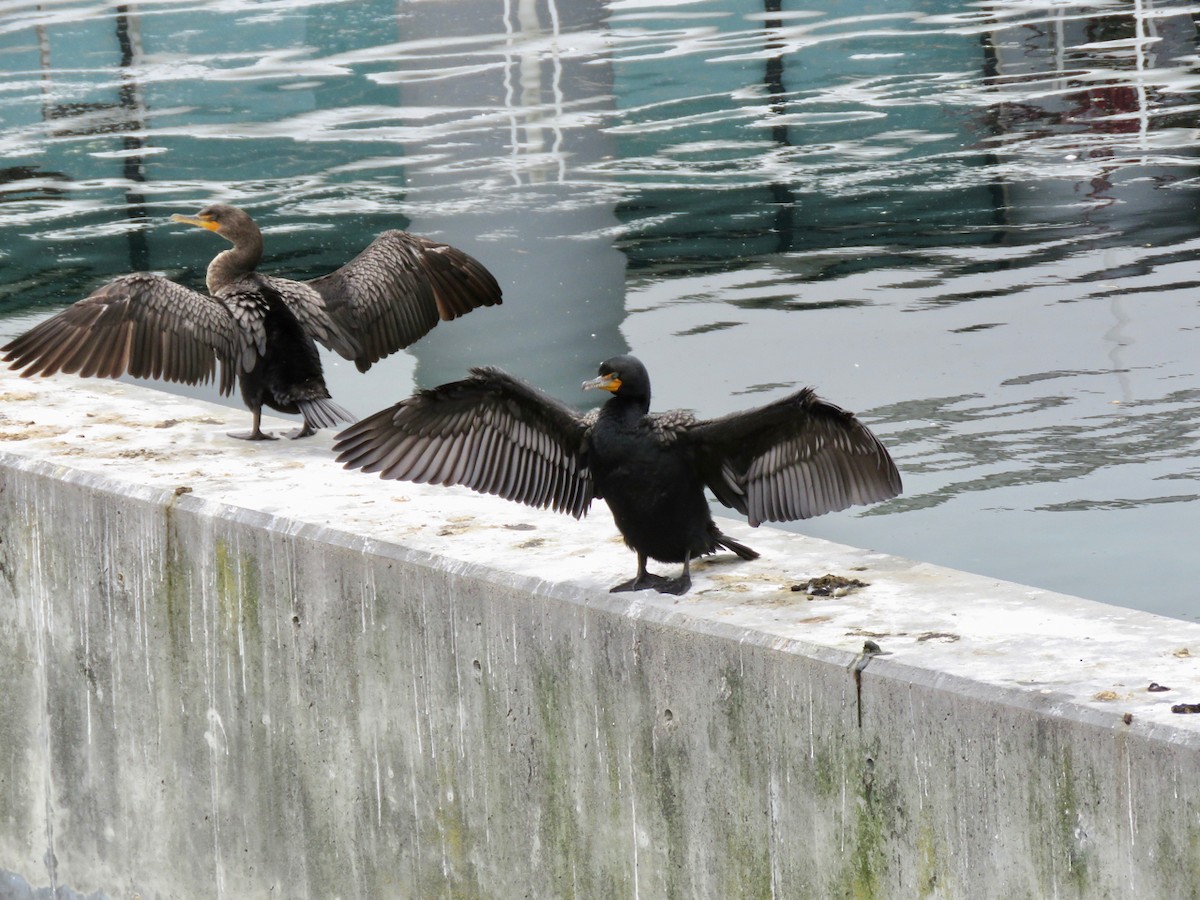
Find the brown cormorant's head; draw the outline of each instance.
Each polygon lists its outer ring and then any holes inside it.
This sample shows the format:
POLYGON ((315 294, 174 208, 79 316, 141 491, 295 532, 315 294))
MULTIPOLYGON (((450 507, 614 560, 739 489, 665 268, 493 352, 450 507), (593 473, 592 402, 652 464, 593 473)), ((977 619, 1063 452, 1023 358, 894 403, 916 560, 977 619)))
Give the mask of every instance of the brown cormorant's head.
POLYGON ((212 204, 203 208, 194 216, 172 215, 171 220, 175 222, 192 225, 212 231, 237 245, 261 242, 261 232, 248 214, 239 208, 224 204, 212 204))

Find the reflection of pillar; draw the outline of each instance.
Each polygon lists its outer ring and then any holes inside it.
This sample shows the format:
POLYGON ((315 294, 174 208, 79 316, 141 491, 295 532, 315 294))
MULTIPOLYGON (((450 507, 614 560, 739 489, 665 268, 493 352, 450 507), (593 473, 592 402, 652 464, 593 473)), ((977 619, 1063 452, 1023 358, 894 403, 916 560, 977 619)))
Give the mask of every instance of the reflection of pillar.
POLYGON ((41 94, 41 107, 43 119, 51 119, 51 108, 52 104, 50 99, 52 95, 50 74, 51 70, 51 47, 48 33, 45 25, 39 22, 35 27, 38 49, 38 59, 41 76, 40 80, 41 94))
MULTIPOLYGON (((503 66, 442 79, 401 80, 399 104, 404 107, 503 110, 510 127, 482 129, 455 136, 454 143, 438 146, 442 161, 408 166, 405 177, 415 203, 406 208, 414 232, 433 234, 477 256, 493 271, 506 292, 503 308, 478 312, 432 333, 408 351, 419 359, 417 378, 424 385, 461 377, 469 365, 494 362, 554 390, 557 385, 575 399, 582 372, 589 377, 598 361, 626 349, 618 329, 624 317, 625 258, 612 244, 617 223, 609 196, 572 177, 585 166, 611 157, 615 151, 608 135, 598 129, 561 127, 565 99, 594 108, 612 104, 611 68, 591 54, 584 59, 563 56, 559 42, 572 32, 601 31, 606 8, 597 0, 581 0, 561 9, 555 0, 508 0, 494 30, 505 35, 494 53, 503 66), (501 198, 492 192, 480 203, 472 186, 496 171, 504 173, 511 186, 501 198), (504 234, 504 243, 487 240, 489 234, 504 234)), ((453 58, 455 34, 478 35, 499 10, 490 0, 451 0, 422 5, 422 15, 401 20, 403 41, 437 39, 453 58)))
MULTIPOLYGON (((553 75, 550 86, 554 101, 550 128, 553 134, 553 142, 548 151, 545 145, 542 105, 543 86, 540 43, 529 38, 542 35, 544 30, 538 15, 538 0, 518 0, 514 30, 511 5, 506 2, 504 21, 506 36, 505 69, 505 106, 514 113, 510 117, 511 151, 514 164, 519 162, 522 155, 526 156, 549 153, 545 167, 526 168, 530 182, 546 181, 552 168, 556 174, 554 180, 563 181, 565 177, 565 162, 561 156, 563 133, 557 122, 562 113, 562 63, 557 51, 560 27, 555 0, 549 0, 548 7, 554 51, 552 59, 553 75), (514 67, 518 74, 518 91, 513 91, 512 74, 514 67)), ((516 165, 513 175, 515 183, 521 183, 520 166, 516 165)))
MULTIPOLYGON (((1160 93, 1149 72, 1166 71, 1195 55, 1198 35, 1195 21, 1185 10, 1167 16, 1136 0, 1131 6, 1107 10, 1105 15, 1082 19, 1064 9, 1046 10, 1035 28, 1026 23, 995 30, 984 43, 985 81, 998 96, 989 113, 997 154, 1010 176, 1004 179, 1008 222, 1029 233, 1029 226, 1055 227, 1058 240, 1087 238, 1089 252, 1099 250, 1091 277, 1118 277, 1128 244, 1173 247, 1192 236, 1198 208, 1194 191, 1161 189, 1165 185, 1195 177, 1195 170, 1178 165, 1178 157, 1197 153, 1187 136, 1198 124, 1191 109, 1175 113, 1169 108, 1170 91, 1160 93), (1177 144, 1165 153, 1172 129, 1180 134, 1177 144), (1046 158, 1062 161, 1058 169, 1048 170, 1046 158)), ((1110 302, 1111 326, 1100 336, 1125 399, 1132 399, 1124 358, 1130 316, 1121 293, 1113 291, 1110 302)))
MULTIPOLYGON (((1159 190, 1161 185, 1187 177, 1178 165, 1163 166, 1150 151, 1155 122, 1196 128, 1196 115, 1188 111, 1185 124, 1175 120, 1147 73, 1196 53, 1197 25, 1186 11, 1169 16, 1145 8, 1143 0, 1135 0, 1132 6, 1091 18, 1080 18, 1061 10, 1047 10, 1035 29, 1027 23, 995 30, 983 43, 985 80, 999 96, 988 114, 1000 157, 1017 163, 1031 156, 1030 170, 1044 171, 1041 159, 1049 156, 1063 161, 1062 175, 1033 183, 1021 174, 1008 180, 1006 196, 1010 204, 1010 221, 1018 225, 1056 221, 1090 224, 1107 233, 1110 218, 1123 220, 1111 233, 1124 242, 1130 220, 1143 216, 1158 223, 1172 220, 1161 214, 1163 205, 1180 205, 1178 222, 1189 222, 1195 213, 1192 192, 1159 190), (1091 202, 1080 212, 1080 198, 1091 202)), ((1190 147, 1174 148, 1174 155, 1196 152, 1190 147)))
MULTIPOLYGON (((141 85, 132 74, 132 69, 142 58, 140 34, 137 28, 138 19, 130 14, 127 6, 118 6, 116 21, 117 36, 121 52, 121 87, 119 93, 120 106, 129 113, 123 131, 123 150, 122 159, 125 179, 130 185, 126 190, 126 203, 127 215, 130 220, 143 220, 147 217, 144 195, 131 187, 145 182, 144 144, 140 135, 146 124, 146 109, 141 85)), ((127 231, 131 271, 143 271, 150 268, 149 250, 144 229, 139 228, 127 231)))
MULTIPOLYGON (((130 221, 141 221, 147 217, 144 194, 133 187, 145 182, 142 132, 146 122, 146 108, 142 88, 134 73, 143 60, 137 15, 127 5, 116 6, 115 35, 120 55, 118 63, 121 81, 116 102, 60 104, 53 102, 53 48, 50 34, 42 24, 36 27, 42 90, 41 114, 44 121, 54 124, 53 133, 62 136, 86 136, 121 133, 122 146, 119 156, 126 186, 126 211, 130 221)), ((125 231, 131 271, 150 269, 150 257, 146 234, 140 227, 125 231)))
MULTIPOLYGON (((771 140, 781 148, 788 148, 791 144, 789 126, 783 118, 786 114, 786 88, 784 82, 784 64, 785 44, 777 38, 783 22, 779 17, 783 0, 764 0, 764 9, 768 17, 763 24, 768 37, 765 46, 768 52, 765 65, 764 84, 768 95, 771 99, 770 107, 773 115, 779 119, 771 125, 771 140)), ((775 206, 774 229, 778 238, 776 252, 788 252, 793 245, 796 197, 792 185, 786 182, 774 181, 770 186, 772 201, 775 206)))

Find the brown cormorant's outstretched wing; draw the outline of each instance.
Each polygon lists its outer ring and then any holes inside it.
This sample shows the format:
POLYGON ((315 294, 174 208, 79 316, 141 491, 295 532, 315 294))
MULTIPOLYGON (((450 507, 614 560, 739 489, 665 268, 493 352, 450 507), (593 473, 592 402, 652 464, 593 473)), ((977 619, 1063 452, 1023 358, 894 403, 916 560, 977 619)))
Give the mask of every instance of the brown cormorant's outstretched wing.
POLYGON ((817 397, 807 388, 765 406, 716 419, 697 422, 685 431, 685 438, 692 447, 702 477, 720 502, 745 514, 751 526, 766 521, 787 521, 812 517, 851 506, 874 503, 899 495, 902 488, 900 476, 885 446, 853 414, 817 397))
POLYGON ((418 393, 351 426, 339 434, 334 449, 345 466, 378 473, 384 478, 448 485, 460 485, 539 508, 550 508, 579 518, 586 512, 595 492, 586 457, 586 437, 593 417, 586 417, 534 387, 495 368, 472 368, 469 378, 418 393))
POLYGON ((234 319, 220 302, 153 274, 139 273, 119 277, 0 348, 5 362, 25 376, 62 372, 84 376, 116 378, 124 374, 191 384, 204 383, 214 378, 217 362, 221 362, 220 393, 229 394, 233 388, 241 342, 234 319))
MULTIPOLYGON (((327 340, 311 329, 312 336, 355 363, 360 371, 366 371, 374 362, 416 341, 443 320, 451 320, 481 306, 501 304, 501 289, 492 274, 474 258, 454 247, 402 231, 385 231, 354 259, 331 274, 302 283, 316 291, 323 300, 328 316, 350 340, 327 340)), ((307 314, 294 306, 299 296, 286 296, 303 323, 307 314)))

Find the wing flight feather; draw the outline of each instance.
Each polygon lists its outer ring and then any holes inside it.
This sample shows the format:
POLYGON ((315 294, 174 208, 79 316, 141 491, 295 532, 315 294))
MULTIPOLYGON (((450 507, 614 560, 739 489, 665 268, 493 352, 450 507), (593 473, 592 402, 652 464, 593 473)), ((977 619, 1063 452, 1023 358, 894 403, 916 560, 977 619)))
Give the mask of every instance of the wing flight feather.
POLYGON ((456 484, 538 508, 549 508, 579 517, 585 514, 595 492, 586 457, 586 440, 591 421, 566 405, 522 381, 493 368, 473 368, 469 378, 418 393, 347 428, 338 437, 334 448, 345 467, 380 473, 381 477, 418 483, 456 484))
POLYGON ((902 488, 900 475, 886 448, 872 432, 850 412, 817 397, 809 388, 762 407, 696 423, 685 432, 705 482, 722 503, 747 515, 749 523, 803 519, 859 505, 875 503, 898 495, 902 488))
POLYGON ((304 315, 313 320, 328 320, 321 332, 311 331, 315 338, 355 363, 362 372, 378 360, 413 343, 442 321, 452 320, 479 307, 501 304, 503 295, 495 278, 481 263, 457 248, 400 230, 386 231, 352 260, 331 274, 297 285, 319 296, 323 311, 317 314, 311 294, 291 290, 289 298, 307 307, 304 315), (331 336, 320 336, 332 331, 337 332, 331 336))
POLYGON ((234 384, 238 339, 236 326, 227 309, 219 301, 153 274, 139 273, 117 278, 1 347, 4 361, 25 376, 65 373, 93 377, 116 378, 124 374, 191 384, 204 383, 216 378, 220 362, 219 386, 222 393, 229 394, 234 384))

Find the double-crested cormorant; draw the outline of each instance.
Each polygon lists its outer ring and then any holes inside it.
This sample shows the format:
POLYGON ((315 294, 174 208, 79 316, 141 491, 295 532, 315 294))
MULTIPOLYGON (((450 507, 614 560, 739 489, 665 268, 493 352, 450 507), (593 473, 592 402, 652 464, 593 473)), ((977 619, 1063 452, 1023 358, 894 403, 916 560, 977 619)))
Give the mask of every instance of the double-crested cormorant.
POLYGON ((442 320, 451 320, 476 308, 501 303, 501 291, 494 277, 476 260, 454 247, 401 231, 386 231, 350 262, 330 274, 304 283, 256 273, 263 251, 262 233, 248 214, 235 207, 215 203, 193 216, 172 216, 172 220, 211 230, 234 245, 214 257, 206 272, 207 296, 151 273, 123 275, 0 348, 5 362, 25 375, 65 373, 114 378, 124 374, 194 384, 211 380, 220 362, 220 393, 230 395, 236 377, 244 402, 254 415, 252 431, 231 436, 253 440, 271 438, 260 428, 262 407, 304 416, 304 425, 293 437, 309 436, 316 429, 355 419, 330 399, 314 339, 355 363, 359 370, 418 339, 442 320))
POLYGON ((458 484, 537 507, 583 516, 594 496, 605 498, 626 544, 638 554, 637 576, 612 588, 614 592, 653 588, 663 593, 682 594, 690 588, 690 558, 725 548, 748 560, 759 554, 723 534, 713 522, 703 489, 708 487, 720 502, 746 515, 750 524, 801 519, 894 497, 901 492, 901 477, 883 444, 853 414, 817 397, 809 387, 758 408, 704 421, 683 410, 650 415, 650 380, 644 365, 632 356, 618 356, 601 363, 598 377, 582 384, 613 393, 601 410, 584 415, 526 383, 495 368, 473 368, 469 378, 421 392, 339 433, 334 449, 345 466, 417 483, 458 484), (647 558, 684 564, 682 575, 672 580, 646 572, 647 558))

